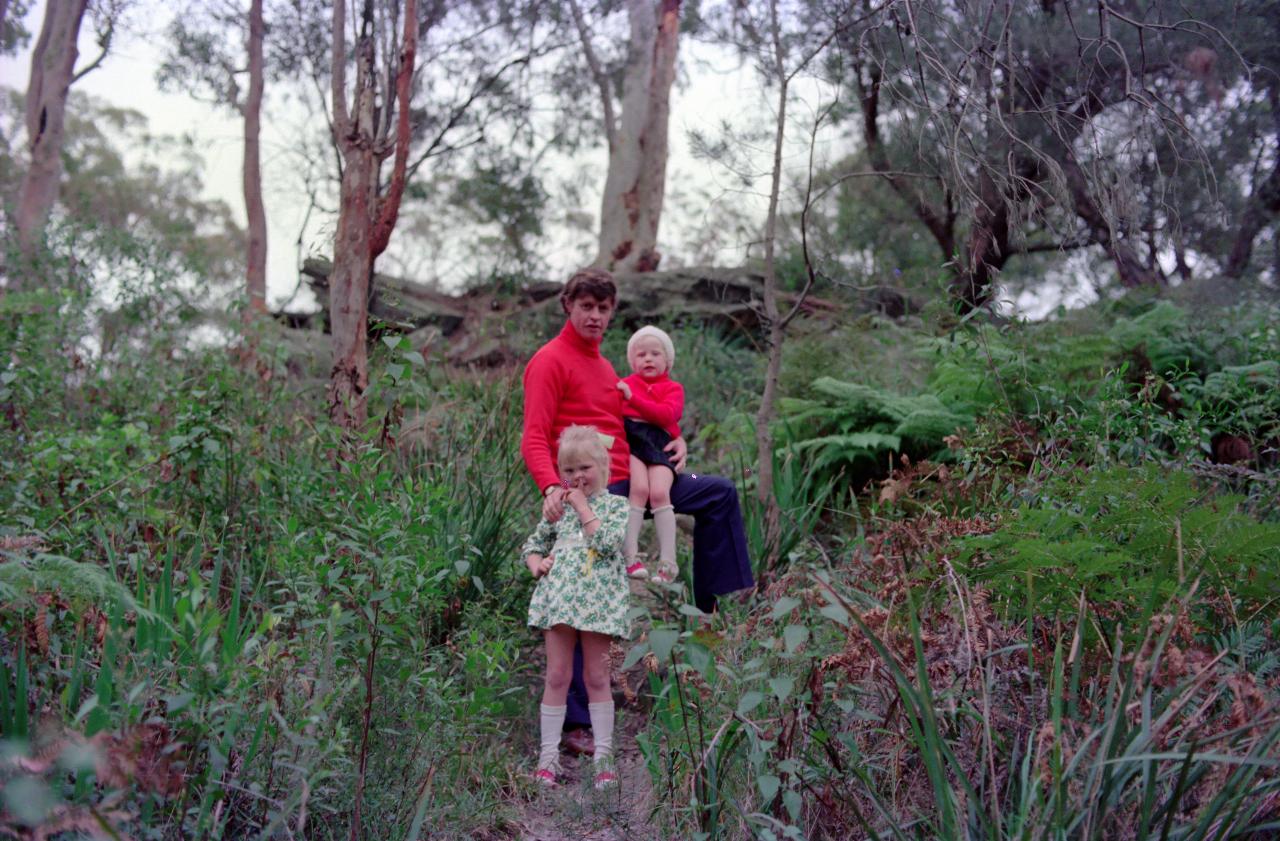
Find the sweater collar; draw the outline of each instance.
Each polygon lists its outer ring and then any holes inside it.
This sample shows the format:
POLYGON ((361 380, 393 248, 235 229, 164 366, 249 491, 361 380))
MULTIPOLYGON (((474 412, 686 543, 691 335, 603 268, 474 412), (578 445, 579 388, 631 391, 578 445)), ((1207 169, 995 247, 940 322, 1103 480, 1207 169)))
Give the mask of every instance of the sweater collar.
POLYGON ((599 356, 599 344, 588 340, 584 338, 575 330, 570 322, 567 319, 560 333, 560 338, 562 339, 573 348, 589 356, 599 356))
POLYGON ((665 371, 653 377, 647 377, 641 374, 635 374, 643 381, 649 385, 670 381, 669 373, 665 371))

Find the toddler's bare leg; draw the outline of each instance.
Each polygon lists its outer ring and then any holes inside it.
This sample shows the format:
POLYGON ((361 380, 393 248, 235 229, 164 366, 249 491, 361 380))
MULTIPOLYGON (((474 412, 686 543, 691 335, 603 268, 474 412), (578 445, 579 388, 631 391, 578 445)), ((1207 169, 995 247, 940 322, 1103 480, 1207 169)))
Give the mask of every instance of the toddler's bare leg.
POLYGON ((645 507, 649 494, 647 466, 633 455, 630 459, 631 475, 629 497, 630 507, 623 545, 623 555, 628 574, 632 577, 644 577, 647 573, 642 565, 638 565, 636 558, 638 553, 638 535, 642 526, 645 507))

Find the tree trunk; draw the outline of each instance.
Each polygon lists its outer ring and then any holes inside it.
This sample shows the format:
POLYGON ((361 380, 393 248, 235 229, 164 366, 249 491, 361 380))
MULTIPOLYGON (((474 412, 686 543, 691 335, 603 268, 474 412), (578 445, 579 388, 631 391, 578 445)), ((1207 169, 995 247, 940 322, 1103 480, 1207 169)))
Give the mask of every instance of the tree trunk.
MULTIPOLYGON (((330 419, 347 430, 356 430, 366 421, 367 357, 367 313, 370 281, 376 257, 385 250, 396 221, 404 185, 411 132, 409 106, 418 32, 416 0, 405 0, 403 41, 395 86, 398 112, 394 142, 379 136, 377 82, 373 6, 371 0, 365 0, 356 58, 357 78, 353 112, 349 115, 345 102, 344 0, 334 3, 333 24, 334 48, 332 79, 335 138, 343 159, 339 219, 334 248, 334 264, 330 282, 330 320, 333 343, 333 363, 329 393, 330 419), (378 197, 380 163, 394 150, 395 162, 387 195, 378 197)), ((359 796, 353 828, 359 824, 359 796)))
POLYGON ((1280 212, 1280 164, 1276 164, 1266 179, 1256 186, 1241 216, 1240 224, 1229 255, 1224 272, 1226 276, 1233 278, 1241 278, 1247 269, 1251 259, 1254 241, 1263 228, 1280 212))
POLYGON ((757 498, 763 507, 765 515, 763 570, 772 569, 777 563, 781 511, 774 493, 773 448, 772 423, 774 419, 785 327, 779 308, 775 252, 777 223, 789 77, 785 70, 775 0, 769 3, 775 78, 779 86, 772 173, 764 239, 765 257, 763 293, 764 320, 768 330, 768 357, 761 399, 756 418, 757 468, 757 498))
POLYGON ((250 8, 248 45, 249 73, 249 88, 244 107, 244 141, 243 186, 248 225, 246 284, 249 306, 246 316, 267 313, 265 294, 266 289, 267 227, 262 192, 260 161, 260 117, 264 86, 264 69, 263 46, 264 37, 263 0, 252 0, 250 8))
POLYGON ((30 165, 23 179, 15 222, 19 245, 24 255, 31 256, 43 235, 44 227, 58 194, 62 166, 61 157, 64 129, 65 107, 78 53, 77 44, 80 26, 86 10, 87 0, 48 0, 41 32, 33 53, 26 107, 27 136, 30 153, 30 165))
POLYGON ((628 0, 631 37, 623 87, 622 111, 618 131, 605 131, 610 136, 609 165, 602 205, 600 244, 595 264, 614 271, 655 271, 662 257, 655 247, 664 197, 668 144, 669 97, 674 78, 679 24, 680 0, 628 0))

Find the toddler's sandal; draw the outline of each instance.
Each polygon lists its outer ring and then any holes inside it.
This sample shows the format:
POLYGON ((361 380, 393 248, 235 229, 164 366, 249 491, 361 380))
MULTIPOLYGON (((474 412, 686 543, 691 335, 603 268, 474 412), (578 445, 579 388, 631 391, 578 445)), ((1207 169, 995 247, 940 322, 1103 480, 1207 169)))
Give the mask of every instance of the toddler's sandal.
POLYGON ((642 562, 637 561, 626 567, 626 574, 628 578, 637 579, 647 579, 650 575, 642 562))
POLYGON ((612 771, 608 770, 603 770, 595 775, 594 784, 595 790, 602 790, 616 786, 618 782, 616 774, 612 771))
POLYGON ((663 584, 673 583, 678 575, 679 571, 675 561, 660 561, 653 578, 656 583, 663 584))
POLYGON ((546 788, 553 788, 558 786, 558 782, 554 771, 550 769, 539 769, 533 775, 534 781, 546 788))

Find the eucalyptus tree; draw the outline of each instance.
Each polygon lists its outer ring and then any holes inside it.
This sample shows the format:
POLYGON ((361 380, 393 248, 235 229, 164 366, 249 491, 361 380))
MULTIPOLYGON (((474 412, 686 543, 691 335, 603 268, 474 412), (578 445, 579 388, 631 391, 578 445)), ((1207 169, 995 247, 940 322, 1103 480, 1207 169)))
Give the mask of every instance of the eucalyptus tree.
POLYGON ((567 0, 582 49, 582 54, 599 97, 603 129, 609 152, 608 169, 603 193, 598 252, 593 264, 612 270, 645 272, 656 269, 661 259, 657 239, 665 189, 671 88, 675 79, 681 0, 626 0, 625 7, 630 32, 624 65, 610 68, 602 59, 580 0, 567 0), (615 81, 621 75, 621 111, 615 106, 615 81))
POLYGON ((156 75, 161 88, 181 88, 199 98, 233 109, 242 117, 244 129, 243 144, 242 185, 247 221, 245 284, 249 307, 245 315, 266 313, 266 271, 268 244, 266 214, 263 198, 260 153, 261 115, 267 70, 264 51, 267 27, 263 0, 249 0, 248 8, 236 0, 201 0, 178 7, 170 27, 167 51, 156 75))
POLYGON ((24 255, 31 257, 42 236, 45 224, 57 199, 62 169, 61 152, 64 134, 66 104, 71 85, 99 66, 110 50, 118 20, 126 4, 120 0, 48 0, 40 33, 33 51, 26 101, 26 125, 29 165, 22 184, 14 219, 18 243, 24 255), (99 55, 77 71, 78 45, 81 26, 86 13, 90 13, 96 32, 99 55))
POLYGON ((1219 268, 1248 261, 1245 245, 1273 224, 1276 202, 1267 191, 1275 149, 1276 3, 1154 4, 1128 0, 1049 0, 1033 5, 1001 0, 896 0, 878 5, 867 0, 815 0, 808 11, 862 22, 842 28, 827 70, 855 88, 858 108, 845 116, 858 127, 867 165, 846 176, 875 175, 888 186, 933 241, 958 303, 964 310, 985 303, 1008 260, 1022 255, 1096 248, 1106 255, 1122 286, 1164 285, 1171 269, 1189 275, 1192 264, 1219 268), (1230 264, 1220 242, 1237 242, 1242 256, 1230 264))

